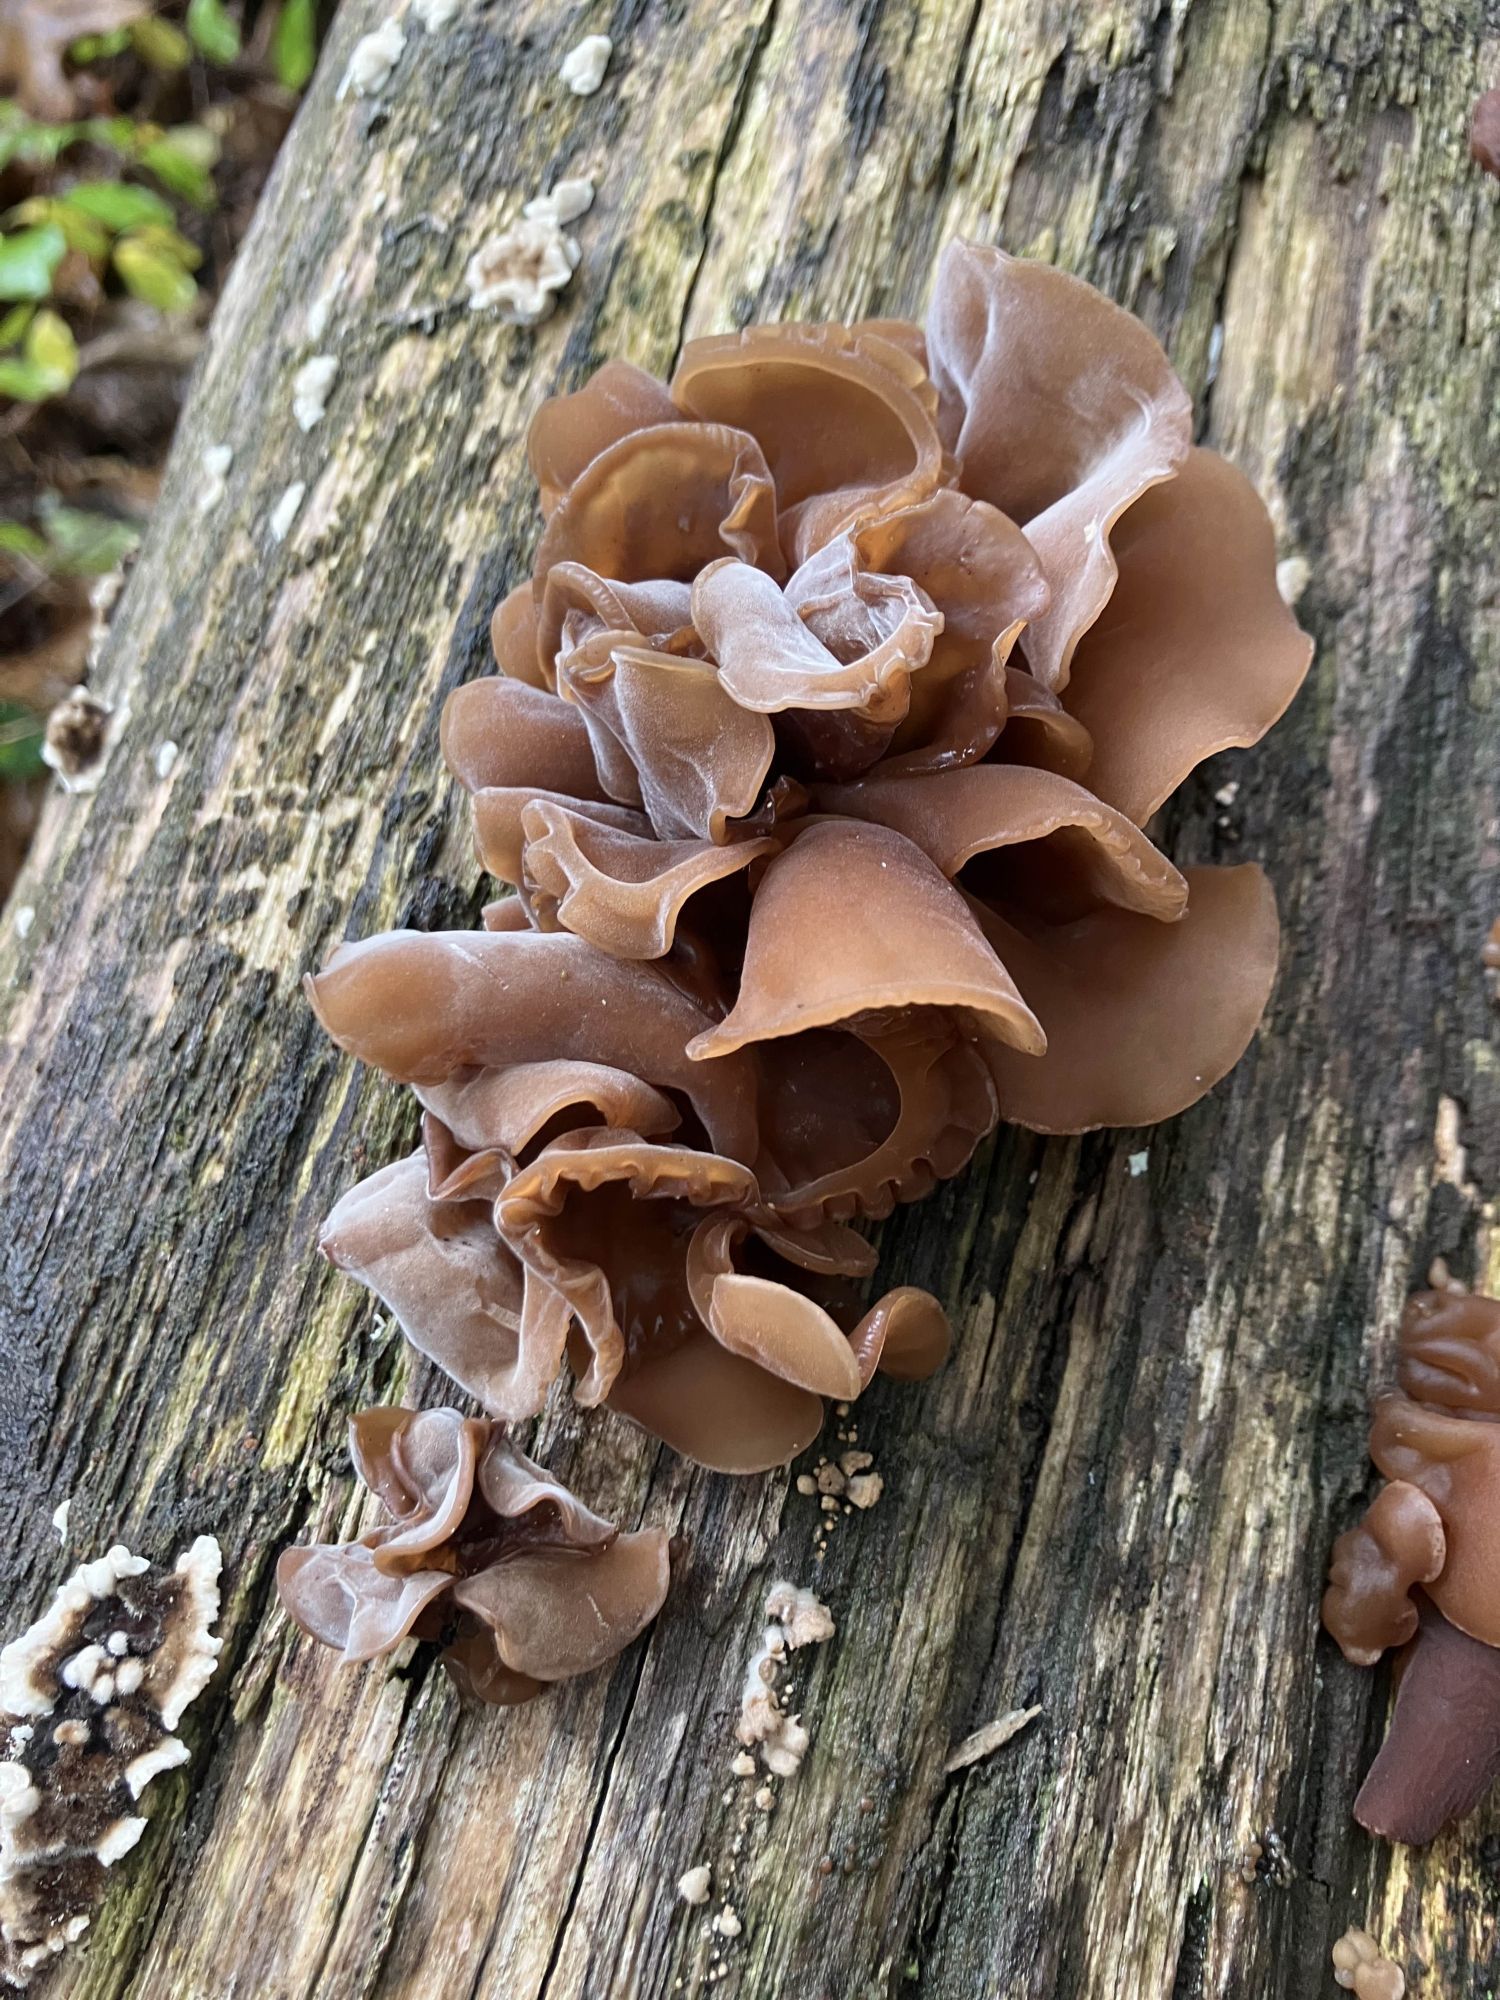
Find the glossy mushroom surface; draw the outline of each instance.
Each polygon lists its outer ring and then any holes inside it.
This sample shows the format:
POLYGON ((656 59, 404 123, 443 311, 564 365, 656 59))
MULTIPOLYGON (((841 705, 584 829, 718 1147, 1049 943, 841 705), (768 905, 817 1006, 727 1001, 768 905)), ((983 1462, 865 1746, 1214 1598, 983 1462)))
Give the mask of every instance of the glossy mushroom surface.
MULTIPOLYGON (((709 1465, 747 1471, 791 1455, 816 1431, 820 1397, 859 1393, 867 1322, 831 1307, 826 1281, 867 1274, 873 1261, 853 1231, 958 1172, 1001 1120, 1052 1133, 1158 1121, 1193 1103, 1240 1058, 1265 1008, 1279 947, 1274 897, 1257 867, 1176 869, 1145 830, 1156 809, 1205 756, 1256 741, 1296 693, 1311 647, 1277 590, 1271 523, 1243 475, 1191 442, 1191 403, 1150 331, 1085 284, 1049 267, 958 241, 942 253, 928 322, 761 326, 688 343, 669 385, 619 361, 541 407, 528 440, 545 524, 532 573, 495 612, 496 675, 456 689, 442 719, 444 757, 472 799, 477 855, 505 890, 479 934, 398 934, 341 947, 308 988, 333 1038, 423 1095, 428 1181, 411 1165, 334 1217, 329 1254, 389 1302, 416 1343, 507 1419, 532 1412, 567 1359, 583 1403, 606 1402, 709 1465), (523 1131, 511 1102, 550 1067, 548 1111, 523 1131)), ((907 1353, 939 1354, 947 1329, 907 1353)))
POLYGON ((1387 1648, 1398 1647, 1398 1693, 1386 1739, 1356 1801, 1355 1816, 1370 1830, 1394 1840, 1422 1844, 1477 1805, 1500 1772, 1500 1302, 1454 1288, 1417 1293, 1406 1306, 1399 1339, 1396 1390, 1377 1399, 1370 1434, 1370 1455, 1387 1480, 1360 1522, 1335 1543, 1322 1620, 1352 1664, 1373 1665, 1387 1648))
POLYGON ((296 1546, 283 1551, 277 1566, 277 1589, 288 1614, 309 1635, 337 1649, 346 1664, 386 1655, 408 1636, 442 1641, 442 1662, 461 1688, 488 1703, 510 1705, 530 1699, 547 1684, 591 1671, 623 1651, 658 1614, 668 1586, 668 1540, 660 1529, 625 1533, 587 1508, 509 1441, 502 1426, 454 1411, 374 1407, 351 1423, 351 1453, 360 1478, 381 1500, 391 1520, 349 1544, 296 1546))

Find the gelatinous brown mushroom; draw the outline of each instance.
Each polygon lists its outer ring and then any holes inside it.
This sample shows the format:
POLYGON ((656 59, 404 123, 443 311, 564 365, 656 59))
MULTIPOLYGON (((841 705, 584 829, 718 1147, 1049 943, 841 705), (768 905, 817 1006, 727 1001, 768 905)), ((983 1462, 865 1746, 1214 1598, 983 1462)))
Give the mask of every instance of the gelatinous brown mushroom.
POLYGON ((1500 180, 1500 86, 1486 92, 1476 101, 1471 118, 1469 137, 1470 151, 1474 161, 1486 172, 1500 180))
POLYGON ((1322 1620, 1353 1664, 1372 1665, 1386 1648, 1404 1646, 1389 1732, 1356 1801, 1355 1816, 1371 1831, 1392 1839, 1421 1845, 1476 1806, 1500 1772, 1500 1302, 1455 1288, 1418 1293, 1408 1302, 1399 1336, 1398 1390, 1377 1400, 1370 1436, 1371 1457, 1388 1480, 1362 1521, 1335 1543, 1322 1620))
MULTIPOLYGON (((862 1335, 818 1288, 871 1263, 849 1232, 957 1172, 1001 1119, 1056 1133, 1160 1120, 1194 1102, 1240 1058, 1263 1012, 1278 953, 1274 897, 1258 868, 1176 870, 1144 830, 1159 805, 1205 756, 1257 741, 1296 693, 1311 649, 1277 590, 1271 523, 1243 476, 1191 442, 1191 402, 1148 329, 1075 278, 974 244, 953 243, 941 257, 928 323, 763 326, 689 342, 668 386, 619 361, 541 408, 528 441, 546 523, 533 571, 494 614, 497 676, 457 689, 442 718, 443 754, 471 797, 480 860, 514 894, 487 910, 483 935, 393 936, 342 947, 309 987, 321 1019, 341 1045, 419 1088, 429 1109, 426 1189, 410 1164, 330 1229, 331 1253, 388 1297, 415 1340, 504 1415, 532 1406, 567 1352, 587 1402, 603 1398, 714 1466, 763 1464, 805 1439, 820 1396, 856 1393, 862 1335), (448 1121, 432 1093, 494 1093, 549 1062, 634 1077, 676 1123, 634 1119, 618 1086, 516 1139, 507 1113, 448 1121), (631 1166, 585 1188, 574 1169, 629 1155, 631 1166), (486 1202, 505 1253, 476 1280, 488 1229, 486 1202), (544 1182, 560 1210, 520 1226, 544 1182), (709 1285, 693 1244, 724 1256, 709 1285)), ((939 1309, 910 1302, 875 1323, 930 1326, 911 1354, 946 1348, 939 1309)))
POLYGON ((378 1407, 361 1412, 351 1423, 351 1449, 356 1469, 393 1518, 349 1545, 301 1545, 284 1551, 277 1566, 277 1589, 290 1616, 307 1634, 339 1650, 345 1663, 363 1662, 388 1652, 408 1636, 442 1641, 442 1663, 462 1689, 486 1702, 508 1705, 528 1700, 551 1683, 591 1671, 616 1656, 657 1616, 668 1586, 668 1545, 662 1530, 623 1532, 591 1511, 508 1441, 501 1426, 452 1411, 378 1407))

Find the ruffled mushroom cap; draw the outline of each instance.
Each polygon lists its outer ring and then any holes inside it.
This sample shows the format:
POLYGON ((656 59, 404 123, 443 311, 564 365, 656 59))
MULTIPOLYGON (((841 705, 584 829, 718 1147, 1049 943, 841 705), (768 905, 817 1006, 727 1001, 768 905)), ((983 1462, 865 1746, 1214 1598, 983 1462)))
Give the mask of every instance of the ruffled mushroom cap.
MULTIPOLYGON (((774 1463, 860 1364, 817 1287, 870 1261, 847 1230, 955 1174, 1001 1118, 1051 1133, 1156 1121, 1193 1103, 1239 1059, 1263 1013, 1278 954, 1274 899, 1255 868, 1176 870, 1142 827, 1198 761, 1263 734, 1306 673, 1310 647, 1277 592, 1271 524, 1242 475, 1191 443, 1191 402, 1148 329, 1073 277, 960 242, 942 255, 926 332, 904 321, 754 328, 688 343, 669 387, 618 361, 537 413, 528 444, 546 522, 533 572, 495 611, 496 678, 456 690, 443 716, 443 754, 472 797, 479 856, 511 895, 488 907, 478 938, 397 936, 339 950, 309 989, 334 1038, 425 1093, 429 1200, 493 1203, 525 1273, 520 1346, 495 1353, 488 1397, 530 1396, 571 1337, 586 1400, 607 1399, 714 1465, 774 1463), (635 1079, 680 1116, 676 1127, 632 1116, 616 1084, 569 1123, 561 1100, 531 1122, 493 1107, 459 1127, 431 1097, 549 1063, 592 1063, 635 1079), (561 1210, 515 1221, 571 1128, 579 1161, 637 1149, 632 1170, 588 1188, 560 1170, 561 1210), (679 1273, 649 1367, 627 1335, 631 1230, 639 1237, 642 1296, 662 1296, 659 1271, 679 1273), (680 1273, 728 1214, 735 1262, 683 1295, 680 1273), (575 1257, 560 1236, 609 1211, 608 1253, 575 1257)), ((448 1328, 442 1344, 469 1356, 469 1334, 448 1328)))
POLYGON ((304 1545, 284 1550, 277 1567, 277 1588, 289 1616, 310 1636, 338 1649, 346 1664, 387 1654, 408 1635, 445 1641, 444 1664, 463 1688, 490 1703, 526 1701, 546 1684, 594 1670, 628 1646, 659 1612, 668 1584, 668 1540, 660 1529, 623 1533, 591 1511, 509 1442, 500 1426, 447 1410, 372 1409, 352 1420, 351 1449, 357 1471, 394 1519, 349 1545, 304 1545))
POLYGON ((754 1071, 747 1063, 709 1070, 686 1055, 687 1043, 711 1024, 708 1011, 653 968, 618 960, 571 936, 531 933, 424 933, 397 931, 335 948, 321 972, 306 981, 309 1000, 326 1030, 340 1046, 399 1080, 419 1085, 444 1083, 460 1070, 560 1059, 590 1061, 626 1071, 688 1102, 717 1148, 741 1160, 755 1155, 754 1071))
POLYGON ((1405 1645, 1399 1693, 1387 1739, 1355 1807, 1361 1823, 1389 1838, 1422 1843, 1479 1801, 1500 1769, 1500 1303, 1458 1290, 1420 1292, 1408 1302, 1399 1338, 1398 1392, 1377 1399, 1370 1437, 1371 1458, 1388 1480, 1360 1523, 1336 1542, 1322 1620, 1352 1663, 1370 1665, 1387 1646, 1405 1645))

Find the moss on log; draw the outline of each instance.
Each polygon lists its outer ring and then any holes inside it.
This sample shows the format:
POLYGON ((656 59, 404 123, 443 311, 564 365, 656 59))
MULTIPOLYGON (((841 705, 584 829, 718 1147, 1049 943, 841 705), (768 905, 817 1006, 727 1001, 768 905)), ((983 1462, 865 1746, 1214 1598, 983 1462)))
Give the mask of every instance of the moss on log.
POLYGON ((452 1996, 560 2000, 714 1991, 766 2000, 1312 1996, 1330 1989, 1329 1947, 1352 1920, 1369 1927, 1429 1997, 1495 1990, 1500 1805, 1423 1854, 1371 1845, 1348 1814, 1389 1696, 1385 1677, 1348 1670, 1315 1628, 1323 1560, 1368 1487, 1364 1418, 1403 1293, 1434 1256, 1500 1284, 1500 1043, 1479 970, 1500 852, 1500 193, 1465 157, 1467 106, 1500 72, 1494 0, 861 0, 617 0, 614 14, 519 0, 410 37, 381 102, 334 96, 351 49, 383 8, 347 4, 215 322, 151 535, 128 584, 99 678, 128 716, 94 798, 52 801, 0 949, 0 1424, 11 1506, 5 1630, 34 1617, 68 1563, 121 1537, 157 1557, 206 1530, 226 1548, 225 1664, 185 1726, 194 1760, 155 1788, 153 1827, 53 1990, 82 1996, 452 1996), (1049 1142, 1004 1132, 965 1177, 885 1230, 888 1281, 935 1284, 956 1313, 957 1358, 925 1388, 877 1387, 857 1417, 886 1493, 812 1554, 818 1507, 781 1476, 734 1483, 693 1472, 614 1419, 551 1409, 538 1446, 605 1512, 669 1524, 689 1545, 666 1615, 614 1670, 509 1716, 467 1713, 427 1660, 340 1674, 276 1612, 270 1572, 285 1539, 354 1522, 342 1418, 366 1399, 439 1394, 363 1297, 317 1262, 315 1226, 337 1190, 411 1137, 401 1095, 339 1058, 317 1034, 297 982, 340 935, 472 919, 480 888, 435 736, 441 695, 484 667, 489 607, 526 566, 538 525, 520 443, 537 401, 613 353, 665 371, 683 335, 765 317, 919 310, 938 245, 957 230, 1049 257, 1098 281, 1158 328, 1197 398, 1202 432, 1260 481, 1321 649, 1307 691, 1265 750, 1209 766, 1172 810, 1174 857, 1264 856, 1280 888, 1287 949, 1268 1029, 1229 1082, 1167 1129, 1049 1142), (815 1748, 768 1816, 728 1774, 738 1682, 774 1574, 818 1583, 840 1632, 799 1677, 815 1748), (582 267, 558 318, 528 333, 466 311, 463 265, 497 220, 563 169, 598 175, 582 267), (566 49, 607 25, 618 50, 601 94, 576 99, 556 79, 566 49), (292 374, 320 349, 340 357, 326 418, 306 435, 292 421, 292 374), (949 1745, 1009 1708, 1043 1713, 991 1758, 945 1776, 949 1745), (673 1888, 704 1861, 744 1932, 716 1943, 673 1888), (202 452, 234 447, 226 500, 200 512, 202 452), (268 520, 293 481, 308 491, 283 543, 268 520), (71 1496, 66 1551, 50 1517, 71 1496))

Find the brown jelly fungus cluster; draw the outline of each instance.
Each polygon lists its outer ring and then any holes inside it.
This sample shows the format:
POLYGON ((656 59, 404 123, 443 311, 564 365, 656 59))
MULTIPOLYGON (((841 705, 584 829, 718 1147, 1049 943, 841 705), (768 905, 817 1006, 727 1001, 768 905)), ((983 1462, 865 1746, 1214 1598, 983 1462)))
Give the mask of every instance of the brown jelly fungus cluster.
POLYGON ((1322 1620, 1351 1663, 1372 1666, 1387 1649, 1399 1648, 1397 1691, 1389 1731, 1357 1798, 1354 1815, 1368 1830, 1392 1840, 1422 1845, 1479 1803, 1500 1771, 1500 1325, 1500 1302, 1456 1288, 1418 1293, 1408 1303, 1400 1330, 1396 1389, 1375 1401, 1369 1455, 1387 1480, 1359 1524, 1335 1542, 1322 1620))
POLYGON ((526 1701, 549 1683, 590 1671, 617 1655, 657 1615, 668 1587, 668 1547, 662 1530, 625 1533, 590 1511, 506 1439, 501 1426, 444 1409, 420 1412, 383 1406, 363 1411, 350 1425, 355 1468, 392 1519, 349 1545, 302 1545, 282 1552, 276 1577, 282 1601, 301 1628, 357 1663, 389 1652, 410 1635, 442 1643, 442 1663, 461 1689, 487 1702, 508 1705, 526 1701))
POLYGON ((527 444, 545 521, 533 571, 494 613, 495 674, 457 688, 442 715, 445 761, 471 797, 478 856, 504 889, 477 932, 395 932, 340 946, 307 986, 318 1017, 339 1045, 413 1089, 424 1111, 421 1149, 346 1193, 326 1224, 325 1254, 378 1293, 417 1347, 504 1423, 535 1416, 566 1363, 579 1404, 609 1406, 707 1467, 744 1474, 787 1462, 815 1437, 829 1397, 852 1402, 877 1371, 916 1379, 942 1362, 951 1336, 938 1301, 906 1286, 854 1306, 877 1260, 860 1228, 957 1173, 1002 1120, 1050 1133, 1158 1122, 1194 1102, 1238 1060, 1263 1014, 1278 954, 1274 896, 1257 867, 1177 869, 1145 834, 1151 816, 1204 757, 1260 738, 1298 689, 1311 647, 1278 593, 1272 527, 1248 481, 1191 437, 1191 401, 1150 332, 1087 285, 1046 266, 959 241, 942 255, 929 321, 762 326, 688 343, 669 385, 619 361, 539 409, 527 444))

